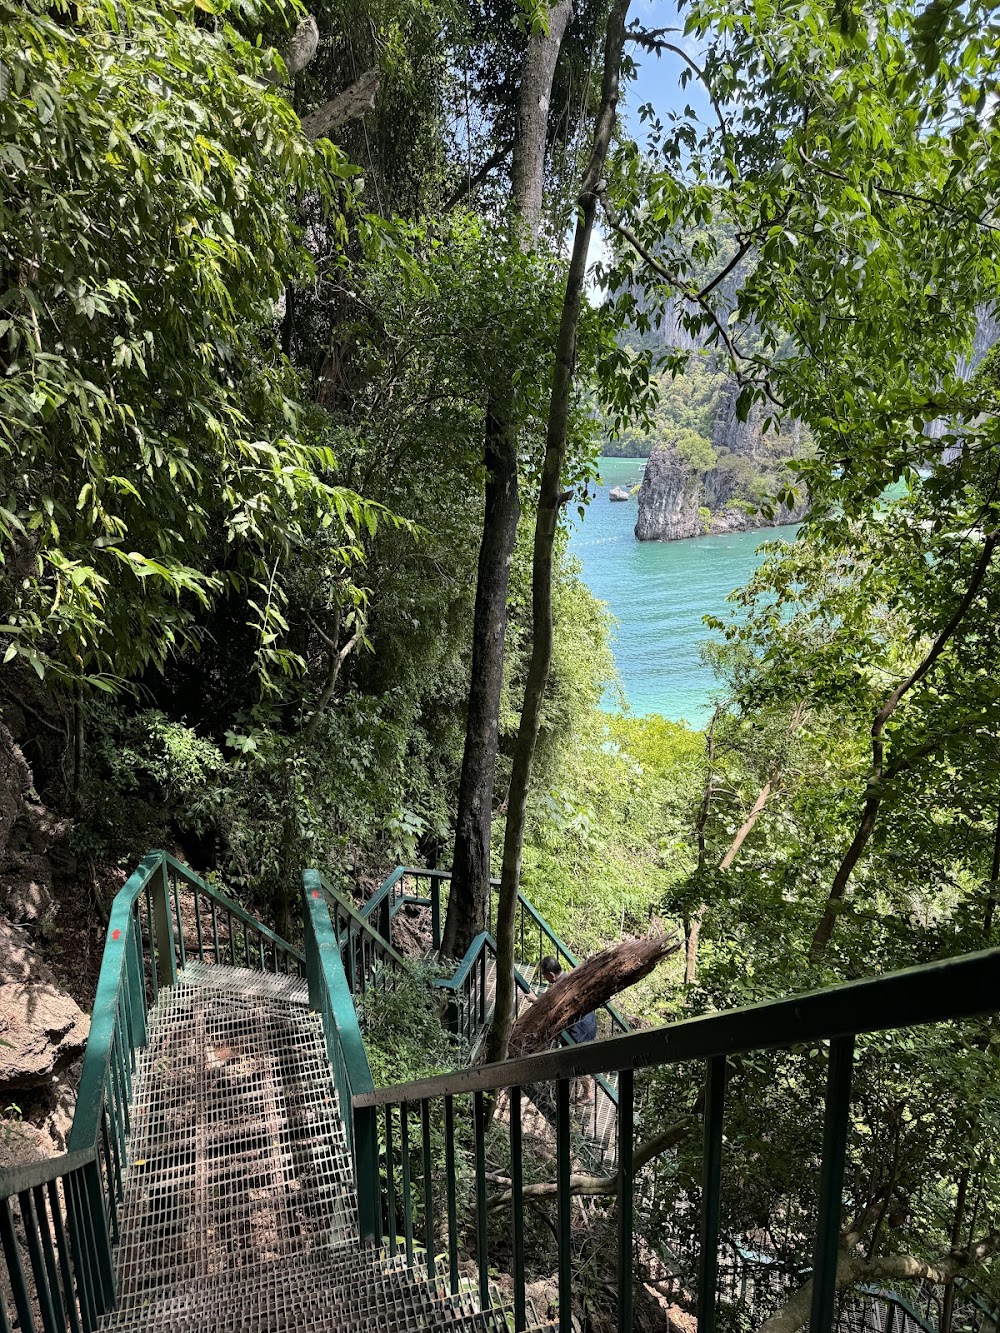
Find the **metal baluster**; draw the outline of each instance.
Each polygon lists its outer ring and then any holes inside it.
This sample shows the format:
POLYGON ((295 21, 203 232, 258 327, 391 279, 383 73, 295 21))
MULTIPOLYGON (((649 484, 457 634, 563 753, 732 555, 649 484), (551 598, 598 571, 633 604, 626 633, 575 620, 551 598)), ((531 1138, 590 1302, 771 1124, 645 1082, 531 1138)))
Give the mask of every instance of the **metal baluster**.
POLYGON ((75 1269, 77 1276, 77 1288, 84 1333, 92 1333, 97 1323, 97 1290, 95 1274, 92 1267, 89 1231, 86 1206, 83 1197, 81 1173, 74 1171, 64 1178, 64 1188, 66 1192, 68 1222, 75 1269))
POLYGON ((149 933, 150 970, 151 974, 152 997, 154 1004, 158 994, 158 972, 156 952, 154 920, 152 904, 150 882, 146 883, 145 891, 147 928, 149 933))
MULTIPOLYGON (((621 1070, 618 1076, 618 1234, 618 1333, 632 1333, 633 1313, 633 1195, 634 1183, 633 1160, 634 1084, 634 1071, 630 1068, 621 1070)), ((595 1108, 597 1103, 597 1087, 595 1082, 595 1108)))
POLYGON ((38 1184, 32 1191, 35 1214, 49 1288, 53 1295, 59 1315, 58 1326, 59 1333, 65 1333, 64 1303, 57 1262, 49 1225, 48 1212, 44 1187, 38 1184))
POLYGON ((34 1282, 36 1299, 44 1330, 48 1333, 60 1333, 60 1325, 57 1319, 45 1263, 42 1252, 38 1220, 31 1191, 25 1190, 17 1195, 34 1282))
POLYGON ((107 1195, 110 1204, 112 1236, 114 1243, 118 1243, 120 1236, 117 1209, 117 1198, 122 1192, 121 1170, 117 1152, 112 1154, 107 1124, 108 1117, 105 1109, 101 1119, 101 1133, 103 1144, 105 1160, 105 1168, 114 1181, 113 1187, 110 1179, 107 1195))
POLYGON ((198 951, 198 960, 203 962, 203 944, 200 905, 200 894, 196 886, 193 886, 193 893, 196 923, 196 932, 198 951))
POLYGON ((455 1164, 455 1127, 453 1097, 447 1094, 444 1098, 445 1132, 445 1163, 447 1202, 450 1290, 453 1294, 457 1294, 459 1287, 457 1204, 456 1193, 455 1164))
POLYGON ((477 1207, 477 1250, 480 1306, 483 1311, 491 1308, 489 1285, 487 1211, 485 1155, 486 1122, 484 1094, 478 1090, 474 1095, 475 1159, 477 1207))
POLYGON ((515 1086, 509 1090, 510 1106, 510 1120, 512 1219, 512 1242, 514 1266, 514 1309, 515 1333, 523 1333, 527 1325, 525 1286, 524 1223, 521 1100, 521 1087, 515 1086))
POLYGON ((52 1180, 47 1185, 49 1203, 65 1298, 64 1307, 69 1317, 71 1333, 81 1333, 81 1328, 73 1279, 71 1261, 71 1252, 63 1222, 62 1211, 56 1181, 52 1180))
POLYGON ((407 1264, 412 1267, 414 1259, 410 1160, 409 1139, 409 1104, 405 1101, 400 1103, 401 1121, 401 1156, 403 1199, 404 1235, 407 1264))
POLYGON ((836 1274, 840 1240, 843 1182, 848 1130, 854 1044, 853 1036, 833 1038, 830 1043, 819 1205, 819 1224, 814 1255, 813 1299, 810 1320, 810 1333, 829 1333, 833 1325, 836 1290, 836 1274))
POLYGON ((571 1203, 570 1188, 570 1081, 566 1078, 557 1080, 556 1091, 557 1168, 557 1214, 559 1333, 572 1333, 572 1305, 571 1203))
POLYGON ((214 897, 210 901, 210 906, 213 935, 214 952, 216 965, 221 963, 221 959, 218 930, 217 906, 214 897))
POLYGON ((394 1257, 397 1252, 397 1213, 394 1169, 392 1105, 387 1104, 385 1108, 385 1135, 386 1157, 387 1199, 388 1227, 388 1245, 390 1257, 394 1257))
POLYGON ((181 969, 185 968, 186 962, 184 934, 180 905, 178 877, 175 869, 171 867, 170 874, 172 882, 178 934, 178 939, 181 969))
POLYGON ((132 1012, 134 1025, 132 1035, 133 1045, 145 1047, 147 1040, 146 1015, 147 999, 142 952, 141 922, 137 910, 132 917, 126 954, 128 986, 132 993, 132 1012))
POLYGON ((8 1276, 21 1330, 25 1333, 34 1333, 35 1329, 31 1306, 30 1294, 24 1276, 9 1199, 2 1199, 0 1203, 0 1241, 6 1262, 8 1276))
POLYGON ((430 1134, 429 1100, 423 1099, 420 1103, 424 1182, 425 1244, 428 1277, 432 1282, 435 1278, 433 1198, 432 1162, 430 1134))
POLYGON ((726 1061, 724 1056, 713 1056, 707 1061, 706 1098, 705 1104, 700 1249, 698 1275, 698 1333, 715 1333, 718 1272, 718 1244, 721 1196, 721 1169, 726 1061))

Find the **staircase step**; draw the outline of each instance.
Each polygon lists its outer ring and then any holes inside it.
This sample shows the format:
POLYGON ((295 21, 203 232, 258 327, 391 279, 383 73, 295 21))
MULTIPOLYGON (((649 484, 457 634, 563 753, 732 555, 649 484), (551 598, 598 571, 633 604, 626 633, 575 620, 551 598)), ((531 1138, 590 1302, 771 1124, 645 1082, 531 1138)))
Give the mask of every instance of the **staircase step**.
POLYGON ((508 1333, 509 1310, 479 1310, 478 1291, 465 1281, 453 1296, 444 1270, 430 1281, 420 1251, 409 1268, 403 1255, 360 1245, 352 1167, 319 1017, 308 1010, 305 982, 226 966, 192 963, 158 996, 134 1078, 130 1138, 116 1260, 119 1307, 99 1321, 102 1333, 390 1333, 508 1333))

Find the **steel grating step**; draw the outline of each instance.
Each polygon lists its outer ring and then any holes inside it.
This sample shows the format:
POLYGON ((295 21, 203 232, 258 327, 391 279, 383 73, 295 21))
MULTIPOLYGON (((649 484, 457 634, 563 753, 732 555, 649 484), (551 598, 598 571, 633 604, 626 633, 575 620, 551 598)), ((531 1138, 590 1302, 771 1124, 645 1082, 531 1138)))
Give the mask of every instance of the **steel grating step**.
POLYGON ((119 1307, 99 1322, 102 1333, 284 1333, 419 1333, 508 1333, 508 1310, 480 1311, 477 1291, 467 1282, 452 1296, 443 1277, 430 1281, 419 1255, 410 1269, 402 1256, 359 1245, 352 1169, 319 1017, 308 1010, 305 982, 217 965, 190 964, 157 999, 135 1075, 131 1111, 132 1123, 116 1254, 119 1307))

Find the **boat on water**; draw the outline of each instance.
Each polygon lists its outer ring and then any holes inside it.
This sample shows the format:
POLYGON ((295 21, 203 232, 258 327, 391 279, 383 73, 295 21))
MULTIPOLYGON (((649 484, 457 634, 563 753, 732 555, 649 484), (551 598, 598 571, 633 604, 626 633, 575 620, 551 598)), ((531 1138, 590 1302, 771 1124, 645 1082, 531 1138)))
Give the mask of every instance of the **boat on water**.
POLYGON ((628 501, 631 497, 628 489, 622 486, 617 486, 610 489, 609 497, 611 501, 628 501))

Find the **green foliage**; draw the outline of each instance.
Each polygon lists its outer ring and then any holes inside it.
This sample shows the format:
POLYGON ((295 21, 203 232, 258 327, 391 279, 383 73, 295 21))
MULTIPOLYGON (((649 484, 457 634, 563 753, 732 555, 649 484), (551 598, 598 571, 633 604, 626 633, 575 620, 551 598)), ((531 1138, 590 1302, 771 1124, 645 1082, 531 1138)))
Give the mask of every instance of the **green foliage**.
POLYGON ((73 837, 78 849, 101 859, 133 860, 176 834, 196 837, 224 825, 228 775, 225 757, 215 744, 198 736, 192 729, 152 708, 129 713, 116 704, 96 705, 92 714, 91 747, 87 775, 81 794, 81 814, 73 837))
POLYGON ((369 990, 361 1002, 359 1017, 364 1032, 365 1046, 376 1087, 428 1077, 456 1068, 461 1054, 454 1038, 445 1029, 441 1020, 441 992, 433 988, 434 968, 411 963, 394 990, 369 990))
POLYGON ((0 28, 0 58, 7 91, 0 104, 0 266, 4 294, 0 322, 0 548, 8 573, 2 601, 7 662, 19 656, 42 674, 104 690, 201 642, 200 613, 221 596, 241 596, 256 638, 256 669, 265 683, 302 665, 284 641, 284 567, 318 544, 322 566, 342 577, 355 558, 359 531, 376 523, 376 512, 330 480, 335 461, 328 440, 302 422, 296 381, 274 344, 273 321, 285 285, 311 268, 288 202, 291 193, 310 190, 343 236, 341 209, 353 170, 331 144, 308 145, 289 106, 261 83, 267 61, 232 23, 241 15, 224 4, 204 23, 189 7, 130 5, 18 6, 0 28))

